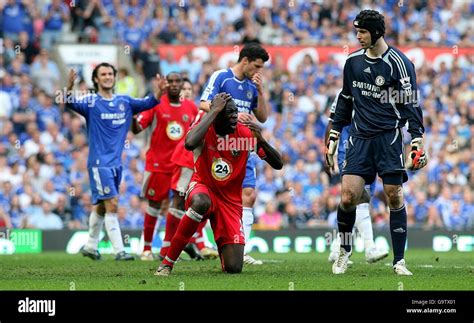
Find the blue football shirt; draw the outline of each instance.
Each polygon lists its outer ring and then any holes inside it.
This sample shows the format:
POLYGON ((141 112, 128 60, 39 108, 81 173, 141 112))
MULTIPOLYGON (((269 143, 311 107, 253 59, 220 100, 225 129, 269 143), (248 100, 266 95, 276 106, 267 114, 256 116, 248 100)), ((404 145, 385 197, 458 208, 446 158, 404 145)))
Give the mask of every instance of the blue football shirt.
POLYGON ((89 141, 89 148, 88 167, 117 167, 121 166, 121 158, 127 134, 129 130, 132 121, 133 115, 143 111, 151 109, 160 102, 153 96, 148 96, 142 99, 137 99, 122 95, 114 95, 111 99, 107 99, 97 94, 93 94, 80 98, 73 98, 67 106, 78 113, 85 117, 86 121, 89 141))
POLYGON ((213 73, 210 78, 201 97, 201 101, 211 101, 219 93, 224 92, 231 95, 237 107, 239 112, 250 113, 257 107, 258 99, 258 93, 255 85, 250 79, 239 80, 234 74, 231 68, 219 70, 213 73))

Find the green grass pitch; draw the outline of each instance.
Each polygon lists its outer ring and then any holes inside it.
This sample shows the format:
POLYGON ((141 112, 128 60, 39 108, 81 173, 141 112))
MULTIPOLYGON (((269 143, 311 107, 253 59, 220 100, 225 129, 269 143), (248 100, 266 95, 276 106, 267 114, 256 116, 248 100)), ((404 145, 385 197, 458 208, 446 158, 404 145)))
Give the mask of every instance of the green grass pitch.
POLYGON ((130 262, 116 262, 111 255, 103 255, 103 260, 95 262, 80 255, 70 255, 59 252, 46 252, 34 255, 0 255, 0 290, 162 290, 346 290, 474 290, 474 269, 473 254, 454 251, 443 253, 438 253, 428 250, 408 250, 406 256, 408 267, 415 275, 410 277, 397 276, 392 272, 390 256, 375 265, 365 263, 363 254, 354 254, 351 259, 355 262, 344 275, 333 275, 327 259, 328 254, 298 254, 294 253, 280 254, 273 253, 265 254, 251 253, 254 257, 264 260, 264 266, 244 266, 243 272, 237 276, 221 273, 219 260, 199 261, 179 261, 170 277, 155 277, 153 273, 159 262, 145 262, 138 260, 130 262))

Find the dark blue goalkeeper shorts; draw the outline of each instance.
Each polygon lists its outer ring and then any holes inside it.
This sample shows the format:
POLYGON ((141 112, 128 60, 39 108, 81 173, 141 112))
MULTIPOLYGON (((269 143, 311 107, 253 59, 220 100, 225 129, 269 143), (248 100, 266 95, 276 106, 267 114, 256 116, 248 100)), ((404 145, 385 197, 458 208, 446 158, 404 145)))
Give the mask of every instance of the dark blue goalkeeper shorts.
POLYGON ((357 175, 363 177, 367 185, 375 181, 377 174, 382 178, 384 184, 395 185, 400 185, 407 181, 408 177, 405 168, 403 139, 402 130, 399 128, 387 131, 377 137, 366 139, 350 136, 347 143, 346 156, 342 166, 342 175, 357 175))

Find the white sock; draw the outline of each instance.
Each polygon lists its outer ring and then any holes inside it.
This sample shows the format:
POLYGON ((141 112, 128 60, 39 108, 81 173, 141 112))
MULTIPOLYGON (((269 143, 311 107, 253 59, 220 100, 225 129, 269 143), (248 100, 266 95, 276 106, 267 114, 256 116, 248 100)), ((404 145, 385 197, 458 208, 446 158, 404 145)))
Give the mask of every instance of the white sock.
POLYGON ((337 234, 335 239, 333 241, 330 248, 331 252, 339 252, 340 247, 341 243, 341 239, 339 235, 337 234))
POLYGON ((253 208, 247 207, 243 207, 243 214, 242 219, 244 232, 246 247, 248 244, 248 242, 250 238, 250 235, 252 227, 254 220, 253 208))
POLYGON ((98 249, 100 234, 102 230, 104 222, 104 217, 99 215, 95 212, 94 211, 90 213, 89 222, 89 236, 88 240, 86 244, 86 249, 93 251, 98 249))
POLYGON ((373 232, 371 219, 369 209, 369 203, 358 204, 356 211, 356 217, 355 226, 363 238, 364 242, 365 251, 372 249, 375 245, 373 238, 373 232))
POLYGON ((113 249, 115 254, 117 254, 123 251, 124 251, 124 246, 122 238, 121 231, 118 220, 117 214, 115 213, 106 213, 105 216, 105 225, 108 236, 110 241, 111 241, 113 249))

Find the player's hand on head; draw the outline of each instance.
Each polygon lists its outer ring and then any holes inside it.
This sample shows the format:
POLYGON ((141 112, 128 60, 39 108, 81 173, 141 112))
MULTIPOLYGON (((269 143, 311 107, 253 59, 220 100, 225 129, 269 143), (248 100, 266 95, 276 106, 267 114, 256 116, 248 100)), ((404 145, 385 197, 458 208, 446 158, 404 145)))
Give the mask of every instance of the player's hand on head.
POLYGON ((238 115, 238 121, 242 123, 249 122, 256 122, 256 118, 251 114, 242 112, 239 112, 238 115))
POLYGON ((328 140, 326 144, 325 154, 326 166, 329 170, 329 171, 334 170, 335 166, 334 160, 334 156, 336 152, 340 136, 339 132, 333 129, 330 129, 328 140))
POLYGON ((262 135, 262 128, 256 123, 252 121, 246 121, 241 123, 250 129, 253 135, 257 140, 258 141, 264 141, 264 139, 262 135))
POLYGON ((405 164, 407 169, 412 170, 417 170, 422 168, 427 165, 428 160, 427 156, 424 150, 423 139, 421 138, 416 138, 411 141, 411 151, 408 153, 406 162, 405 164))
POLYGON ((229 100, 233 99, 232 98, 230 94, 223 92, 218 94, 214 97, 214 98, 211 103, 211 111, 214 110, 218 112, 222 111, 229 100))

